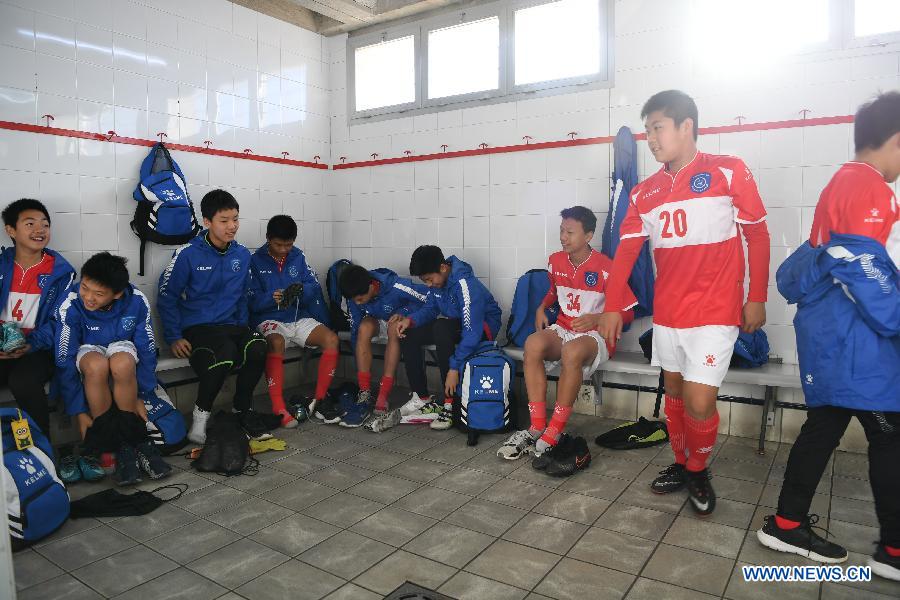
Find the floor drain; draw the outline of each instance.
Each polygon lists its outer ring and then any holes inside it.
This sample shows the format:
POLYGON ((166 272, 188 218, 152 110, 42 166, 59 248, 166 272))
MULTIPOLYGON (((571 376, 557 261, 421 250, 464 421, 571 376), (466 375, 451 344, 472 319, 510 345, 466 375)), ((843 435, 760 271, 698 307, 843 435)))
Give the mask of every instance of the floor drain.
POLYGON ((386 596, 384 600, 453 600, 450 597, 407 581, 401 585, 396 589, 386 596))

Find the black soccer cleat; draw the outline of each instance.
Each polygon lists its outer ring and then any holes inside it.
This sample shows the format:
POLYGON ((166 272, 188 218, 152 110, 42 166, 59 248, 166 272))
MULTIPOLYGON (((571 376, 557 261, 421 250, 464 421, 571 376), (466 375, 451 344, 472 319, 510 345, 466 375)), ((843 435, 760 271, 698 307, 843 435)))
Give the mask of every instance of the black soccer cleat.
POLYGON ((656 494, 665 494, 677 491, 683 488, 686 484, 685 468, 682 464, 674 463, 663 470, 659 472, 660 476, 654 479, 650 485, 652 492, 656 494))
POLYGON ((813 527, 819 519, 818 515, 813 514, 806 517, 799 526, 793 529, 781 529, 776 522, 775 515, 769 515, 765 517, 763 527, 757 531, 757 538, 762 545, 777 551, 796 554, 818 562, 832 564, 841 563, 847 560, 848 556, 847 550, 839 545, 829 541, 813 531, 813 527))
POLYGON ((551 462, 555 459, 564 457, 571 450, 573 439, 568 434, 563 433, 555 446, 553 446, 533 459, 531 464, 534 469, 539 470, 545 470, 551 462))
POLYGON ((579 470, 587 468, 591 461, 591 455, 586 440, 582 437, 575 437, 572 442, 569 451, 562 456, 554 456, 550 461, 546 468, 546 473, 551 476, 562 477, 570 476, 579 470))
POLYGON ((691 506, 698 515, 702 516, 706 516, 710 514, 714 511, 716 504, 716 497, 710 482, 711 476, 707 468, 697 472, 686 472, 687 484, 689 495, 689 499, 691 506))

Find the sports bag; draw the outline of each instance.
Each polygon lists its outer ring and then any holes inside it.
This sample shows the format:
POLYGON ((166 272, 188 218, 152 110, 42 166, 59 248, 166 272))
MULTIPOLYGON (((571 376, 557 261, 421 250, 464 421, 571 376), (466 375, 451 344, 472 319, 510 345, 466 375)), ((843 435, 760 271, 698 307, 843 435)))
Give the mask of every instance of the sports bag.
MULTIPOLYGON (((547 294, 550 288, 549 272, 544 269, 531 269, 521 276, 517 282, 506 331, 507 346, 513 344, 519 347, 523 347, 528 336, 535 332, 535 314, 539 305, 547 294)), ((555 323, 558 316, 559 307, 555 304, 544 310, 550 325, 555 323)))
POLYGON ((187 444, 187 427, 183 416, 174 406, 167 393, 161 386, 157 385, 155 389, 140 395, 148 415, 147 427, 150 439, 158 448, 163 455, 167 455, 178 450, 187 444))
POLYGON ((516 372, 516 362, 492 341, 486 341, 481 343, 465 361, 458 390, 459 400, 459 418, 456 422, 462 430, 468 433, 468 445, 473 446, 477 444, 479 433, 497 433, 509 430, 516 422, 514 415, 515 405, 510 387, 516 372))

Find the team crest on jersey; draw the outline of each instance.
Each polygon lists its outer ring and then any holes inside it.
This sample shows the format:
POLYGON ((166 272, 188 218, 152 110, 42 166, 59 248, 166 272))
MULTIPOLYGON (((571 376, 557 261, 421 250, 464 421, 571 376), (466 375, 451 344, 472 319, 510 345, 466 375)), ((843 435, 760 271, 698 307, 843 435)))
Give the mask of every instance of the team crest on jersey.
POLYGON ((295 265, 291 265, 289 268, 288 272, 290 277, 294 278, 298 277, 299 273, 298 269, 295 265))
POLYGON ((584 276, 586 285, 589 287, 593 287, 596 286, 599 280, 599 276, 598 272, 587 271, 584 276))
POLYGON ((690 180, 690 187, 693 192, 698 193, 702 193, 709 189, 711 182, 711 174, 708 172, 701 172, 703 173, 698 173, 692 176, 690 180))
POLYGON ((239 259, 235 259, 231 261, 231 266, 233 271, 235 272, 239 272, 241 268, 241 262, 239 259))
POLYGON ((44 289, 48 280, 49 280, 49 274, 41 274, 43 275, 39 275, 37 280, 38 286, 42 289, 44 289))
POLYGON ((136 318, 132 316, 126 316, 121 319, 121 326, 124 331, 131 331, 135 329, 136 323, 136 318))

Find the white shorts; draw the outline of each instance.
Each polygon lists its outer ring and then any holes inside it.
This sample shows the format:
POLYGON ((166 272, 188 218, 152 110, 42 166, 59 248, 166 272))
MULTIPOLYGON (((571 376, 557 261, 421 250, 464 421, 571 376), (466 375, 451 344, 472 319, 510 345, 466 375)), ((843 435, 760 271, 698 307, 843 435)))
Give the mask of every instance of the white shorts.
MULTIPOLYGON (((388 339, 388 322, 385 320, 377 319, 379 327, 378 331, 376 335, 373 339, 379 342, 386 343, 388 339)), ((373 318, 375 317, 368 316, 364 318, 373 318)))
POLYGON ((285 340, 287 346, 292 343, 301 347, 306 346, 307 339, 313 330, 317 327, 323 324, 312 318, 304 318, 295 322, 287 323, 271 320, 262 322, 258 326, 258 331, 265 337, 276 333, 282 336, 285 340))
POLYGON ((671 372, 680 372, 684 380, 716 387, 720 387, 729 367, 735 343, 739 334, 739 327, 733 326, 711 325, 679 329, 654 324, 652 342, 652 357, 651 364, 671 372))
MULTIPOLYGON (((576 332, 570 331, 554 323, 546 329, 556 333, 562 341, 563 345, 575 339, 587 336, 594 340, 598 346, 598 350, 595 359, 591 364, 587 364, 583 366, 583 380, 590 379, 593 373, 597 371, 601 365, 609 359, 608 350, 604 339, 596 331, 582 332, 576 332)), ((560 361, 545 361, 545 369, 548 374, 552 371, 556 370, 560 365, 560 361)))
POLYGON ((80 362, 85 355, 91 352, 95 352, 107 358, 111 358, 114 354, 122 352, 129 354, 135 360, 135 364, 139 361, 135 345, 131 341, 125 340, 113 341, 109 346, 94 345, 86 344, 79 347, 76 358, 76 367, 81 374, 80 362))

